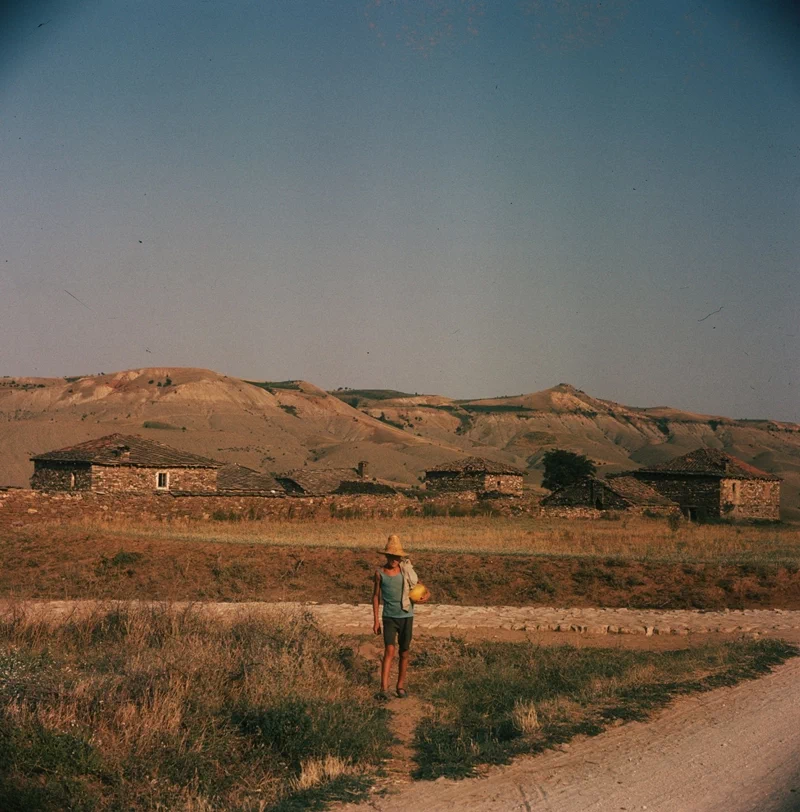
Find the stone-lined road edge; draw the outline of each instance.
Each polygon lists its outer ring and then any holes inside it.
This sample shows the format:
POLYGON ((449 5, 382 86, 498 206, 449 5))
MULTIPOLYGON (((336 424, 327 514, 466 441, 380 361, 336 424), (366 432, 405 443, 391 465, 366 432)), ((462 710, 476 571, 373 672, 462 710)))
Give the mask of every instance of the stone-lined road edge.
MULTIPOLYGON (((779 636, 783 634, 800 632, 800 610, 758 609, 713 611, 691 610, 646 610, 615 608, 570 608, 494 606, 462 606, 435 604, 416 606, 415 630, 424 633, 425 629, 438 631, 507 630, 527 632, 570 632, 593 636, 620 634, 635 635, 744 634, 779 636)), ((236 603, 175 601, 167 603, 158 601, 69 600, 55 601, 32 599, 0 599, 0 611, 32 610, 56 617, 101 606, 169 606, 178 611, 189 607, 227 616, 277 610, 310 612, 325 626, 348 631, 369 633, 372 625, 372 604, 324 604, 301 602, 246 602, 236 603)))

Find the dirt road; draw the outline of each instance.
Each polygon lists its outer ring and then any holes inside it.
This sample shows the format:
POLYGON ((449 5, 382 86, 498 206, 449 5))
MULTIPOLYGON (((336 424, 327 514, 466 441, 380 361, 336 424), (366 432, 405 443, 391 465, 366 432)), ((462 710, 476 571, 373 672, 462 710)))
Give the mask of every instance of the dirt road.
POLYGON ((405 812, 410 809, 423 809, 427 812, 467 809, 471 812, 610 812, 614 810, 657 810, 661 812, 793 812, 800 809, 800 659, 792 660, 764 678, 705 694, 680 699, 650 722, 623 725, 591 739, 577 739, 566 750, 518 760, 509 767, 492 769, 485 778, 456 782, 442 779, 405 785, 399 792, 361 804, 336 807, 338 812, 360 812, 371 809, 381 812, 405 812))

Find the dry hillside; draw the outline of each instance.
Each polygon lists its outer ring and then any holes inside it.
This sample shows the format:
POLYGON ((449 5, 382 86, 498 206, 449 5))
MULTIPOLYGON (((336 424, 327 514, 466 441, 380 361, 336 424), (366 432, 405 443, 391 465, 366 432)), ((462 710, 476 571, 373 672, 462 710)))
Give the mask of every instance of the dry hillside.
POLYGON ((479 453, 516 464, 531 471, 530 485, 541 482, 541 458, 547 449, 563 448, 588 455, 596 464, 600 473, 613 472, 665 461, 699 447, 718 448, 785 479, 782 492, 786 518, 800 518, 800 425, 766 420, 742 420, 685 412, 665 407, 637 408, 595 398, 565 383, 543 391, 515 397, 462 401, 426 396, 381 397, 379 392, 348 390, 335 393, 369 415, 395 424, 420 437, 458 447, 469 454, 479 453))
POLYGON ((458 401, 436 395, 416 395, 384 390, 338 390, 330 394, 304 381, 248 381, 197 368, 148 368, 111 374, 66 378, 0 378, 0 484, 25 485, 33 469, 28 456, 113 432, 134 433, 189 451, 272 472, 298 467, 353 466, 361 459, 369 461, 372 475, 403 483, 415 483, 426 467, 467 454, 477 454, 529 469, 531 487, 540 481, 540 460, 546 449, 561 447, 587 454, 605 473, 665 460, 702 446, 723 449, 785 479, 783 491, 786 518, 800 518, 800 426, 766 420, 753 421, 694 414, 667 408, 635 408, 597 399, 566 384, 519 397, 458 401))

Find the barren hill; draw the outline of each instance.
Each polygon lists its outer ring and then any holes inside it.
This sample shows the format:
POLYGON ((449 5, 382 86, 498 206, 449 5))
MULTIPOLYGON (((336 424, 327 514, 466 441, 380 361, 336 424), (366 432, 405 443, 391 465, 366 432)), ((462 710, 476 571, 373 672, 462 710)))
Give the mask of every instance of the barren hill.
POLYGON ((392 390, 339 390, 329 393, 305 381, 250 381, 193 368, 145 368, 112 374, 61 378, 0 378, 0 484, 25 485, 32 471, 29 456, 113 432, 138 434, 185 450, 271 472, 300 467, 354 466, 360 459, 369 462, 371 475, 407 484, 415 483, 426 467, 467 454, 476 454, 529 469, 531 487, 541 482, 540 461, 545 451, 558 446, 589 455, 604 473, 664 461, 698 447, 719 448, 784 478, 783 497, 787 518, 800 518, 800 425, 685 413, 668 407, 637 408, 595 398, 567 384, 516 397, 458 401, 439 395, 409 394, 392 390))
POLYGON ((113 432, 132 433, 163 442, 178 448, 272 472, 308 465, 354 465, 361 459, 369 462, 376 475, 403 482, 413 482, 430 459, 441 460, 443 449, 433 448, 431 442, 370 417, 304 381, 245 381, 208 370, 187 368, 146 368, 110 374, 58 379, 0 378, 0 484, 26 485, 32 469, 28 456, 113 432))
POLYGON ((784 478, 783 497, 786 517, 800 518, 800 425, 766 420, 742 420, 685 412, 666 407, 638 408, 598 399, 566 383, 540 392, 502 398, 438 402, 435 398, 419 396, 372 400, 362 399, 358 407, 370 415, 403 427, 408 431, 436 442, 458 445, 465 453, 484 453, 513 463, 531 471, 531 485, 540 483, 540 459, 549 448, 563 448, 588 455, 596 464, 600 473, 613 472, 665 461, 699 447, 718 448, 784 478))

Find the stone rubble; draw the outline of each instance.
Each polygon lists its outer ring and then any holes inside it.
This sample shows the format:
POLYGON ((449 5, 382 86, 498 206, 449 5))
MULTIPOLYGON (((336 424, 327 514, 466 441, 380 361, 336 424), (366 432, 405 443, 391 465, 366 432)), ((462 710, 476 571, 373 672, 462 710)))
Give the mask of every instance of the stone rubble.
MULTIPOLYGON (((800 612, 780 609, 703 611, 699 610, 668 610, 588 608, 513 607, 506 606, 487 607, 438 604, 415 607, 418 630, 428 629, 451 629, 455 631, 472 629, 578 633, 586 635, 627 634, 650 636, 657 635, 681 635, 709 633, 734 634, 764 634, 800 629, 800 612)), ((354 629, 372 627, 372 604, 338 604, 332 605, 285 603, 279 605, 288 609, 310 610, 324 624, 354 629)))
MULTIPOLYGON (((664 610, 613 608, 576 608, 487 606, 460 606, 444 604, 428 604, 415 607, 415 631, 440 630, 458 632, 478 629, 483 631, 502 630, 573 633, 589 636, 616 635, 685 635, 714 633, 729 635, 777 635, 800 632, 800 610, 762 609, 708 611, 700 610, 664 610)), ((256 613, 277 611, 310 612, 327 628, 345 629, 354 633, 369 633, 373 625, 372 604, 320 604, 313 602, 189 602, 68 600, 62 601, 0 599, 0 611, 16 611, 22 606, 58 618, 76 611, 89 611, 98 606, 168 606, 177 611, 191 608, 226 616, 234 616, 239 613, 256 613)))

